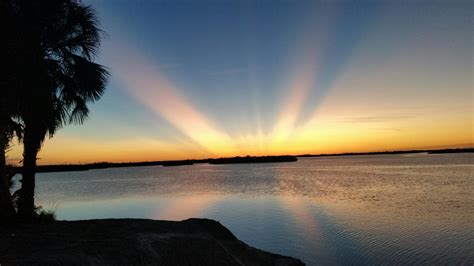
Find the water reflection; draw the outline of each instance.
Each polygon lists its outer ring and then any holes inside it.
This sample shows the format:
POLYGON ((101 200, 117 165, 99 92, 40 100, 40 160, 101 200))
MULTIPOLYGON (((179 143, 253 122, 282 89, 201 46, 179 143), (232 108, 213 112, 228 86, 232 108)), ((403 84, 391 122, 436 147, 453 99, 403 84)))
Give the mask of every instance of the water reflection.
POLYGON ((348 264, 387 263, 400 264, 463 263, 472 264, 474 260, 474 242, 473 225, 474 201, 472 195, 474 189, 473 170, 473 155, 447 155, 441 156, 419 155, 410 157, 398 156, 373 156, 303 159, 295 163, 244 165, 197 165, 172 168, 148 167, 97 170, 84 172, 40 174, 38 181, 38 201, 46 208, 56 208, 58 218, 68 220, 102 218, 144 218, 178 220, 194 217, 204 217, 218 220, 230 229, 240 239, 259 248, 300 258, 310 265, 319 264, 348 264))
MULTIPOLYGON (((204 217, 204 215, 208 209, 213 207, 222 197, 215 195, 195 195, 191 196, 185 196, 169 200, 168 204, 163 208, 157 208, 151 218, 153 219, 170 220, 183 220, 192 217, 204 217)), ((160 202, 159 198, 154 202, 160 202)))

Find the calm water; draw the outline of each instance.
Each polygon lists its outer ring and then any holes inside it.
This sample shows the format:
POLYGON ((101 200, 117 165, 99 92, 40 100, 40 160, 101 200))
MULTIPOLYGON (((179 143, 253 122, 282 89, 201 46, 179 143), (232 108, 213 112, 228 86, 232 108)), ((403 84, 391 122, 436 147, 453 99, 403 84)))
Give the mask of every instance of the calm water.
POLYGON ((269 251, 298 257, 309 265, 322 264, 372 264, 376 263, 403 264, 474 264, 474 154, 435 155, 413 154, 398 155, 313 158, 301 158, 295 163, 228 165, 214 165, 200 164, 192 166, 170 167, 144 167, 95 170, 80 172, 48 173, 38 174, 37 193, 37 202, 47 209, 55 209, 59 219, 72 220, 78 219, 131 217, 179 220, 191 217, 206 217, 218 220, 227 227, 240 239, 253 246, 269 251))

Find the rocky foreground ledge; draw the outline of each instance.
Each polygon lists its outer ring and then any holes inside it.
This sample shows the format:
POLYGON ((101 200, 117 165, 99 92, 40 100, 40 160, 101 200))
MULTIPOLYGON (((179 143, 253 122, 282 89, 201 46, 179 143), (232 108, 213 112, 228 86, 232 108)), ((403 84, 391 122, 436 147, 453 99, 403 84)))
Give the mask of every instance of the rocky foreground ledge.
POLYGON ((207 219, 190 219, 178 222, 170 221, 160 221, 140 219, 106 219, 102 220, 66 221, 60 221, 49 224, 24 225, 13 227, 0 227, 0 265, 146 265, 150 264, 155 265, 304 265, 300 260, 267 252, 251 247, 239 240, 226 228, 216 221, 207 219))

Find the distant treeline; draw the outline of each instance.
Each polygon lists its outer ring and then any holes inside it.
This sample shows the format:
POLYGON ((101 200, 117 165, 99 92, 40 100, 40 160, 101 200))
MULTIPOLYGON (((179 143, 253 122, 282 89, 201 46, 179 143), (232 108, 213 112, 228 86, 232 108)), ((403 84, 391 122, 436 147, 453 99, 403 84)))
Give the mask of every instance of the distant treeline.
POLYGON ((281 156, 250 156, 240 157, 241 156, 234 157, 220 158, 212 159, 214 158, 191 160, 187 160, 165 161, 161 162, 160 165, 165 166, 191 165, 195 163, 221 164, 236 164, 257 163, 261 163, 284 162, 292 162, 297 161, 297 156, 283 155, 281 156))
POLYGON ((371 152, 349 153, 327 154, 309 154, 299 155, 296 157, 312 157, 335 156, 342 156, 365 155, 382 155, 399 154, 422 153, 434 154, 455 153, 474 153, 474 148, 458 148, 454 149, 450 149, 428 150, 414 150, 392 151, 371 152))
MULTIPOLYGON (((431 154, 458 153, 474 153, 474 148, 461 148, 457 149, 424 150, 387 151, 377 152, 348 153, 332 154, 307 154, 295 156, 288 155, 278 156, 253 156, 221 158, 195 159, 182 160, 164 161, 134 162, 113 163, 109 162, 102 162, 86 164, 47 165, 37 166, 36 172, 54 172, 77 171, 84 171, 94 169, 99 169, 125 167, 152 166, 173 166, 192 165, 196 163, 221 164, 235 164, 258 163, 291 162, 297 161, 297 157, 313 157, 336 156, 374 155, 395 154, 399 154, 420 153, 425 152, 431 154)), ((14 167, 15 172, 19 173, 21 169, 18 167, 14 167)))
POLYGON ((207 159, 206 162, 212 164, 230 164, 251 163, 261 163, 282 162, 292 162, 297 161, 297 156, 292 156, 287 155, 283 156, 265 156, 253 157, 249 156, 243 157, 223 158, 215 159, 207 159))
MULTIPOLYGON (((84 171, 94 169, 116 168, 121 167, 153 166, 171 166, 192 165, 196 163, 223 164, 257 163, 286 162, 293 162, 298 160, 296 156, 283 155, 285 156, 259 156, 233 157, 212 159, 214 158, 202 159, 176 160, 172 161, 160 161, 138 162, 130 162, 118 163, 104 162, 85 164, 75 164, 53 165, 45 165, 37 166, 36 172, 53 172, 76 171, 84 171)), ((14 167, 16 173, 20 172, 22 168, 14 167)))

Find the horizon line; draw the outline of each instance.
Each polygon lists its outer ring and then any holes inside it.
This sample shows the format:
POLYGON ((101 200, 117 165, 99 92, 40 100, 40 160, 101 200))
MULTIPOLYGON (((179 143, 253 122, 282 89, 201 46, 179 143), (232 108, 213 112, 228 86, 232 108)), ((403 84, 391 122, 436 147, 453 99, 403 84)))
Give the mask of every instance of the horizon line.
MULTIPOLYGON (((52 164, 38 164, 37 167, 62 166, 90 166, 102 164, 108 164, 113 166, 114 165, 150 163, 182 162, 197 161, 201 161, 221 159, 238 158, 253 157, 251 158, 272 157, 290 156, 295 157, 314 157, 337 156, 349 156, 366 155, 389 154, 418 153, 444 151, 465 152, 470 153, 474 152, 474 144, 467 144, 465 145, 454 145, 450 147, 440 148, 422 148, 408 149, 386 150, 374 151, 352 152, 330 153, 309 153, 299 154, 259 155, 241 155, 222 157, 213 157, 198 159, 194 158, 182 159, 135 161, 124 161, 120 162, 100 161, 85 163, 74 163, 52 164)), ((17 168, 21 167, 21 164, 9 164, 14 167, 17 168)))

